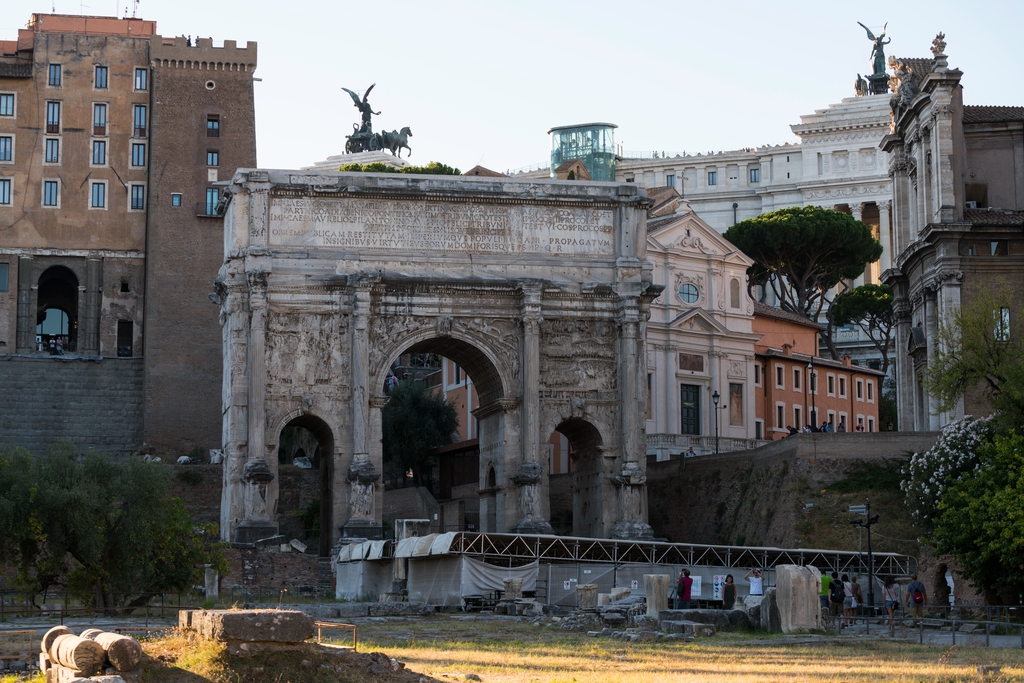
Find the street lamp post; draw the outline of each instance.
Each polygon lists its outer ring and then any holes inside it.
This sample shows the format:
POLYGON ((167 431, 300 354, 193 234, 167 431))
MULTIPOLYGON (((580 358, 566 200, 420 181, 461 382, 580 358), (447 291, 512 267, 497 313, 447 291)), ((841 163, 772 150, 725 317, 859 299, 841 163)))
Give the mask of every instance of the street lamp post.
POLYGON ((879 515, 870 515, 870 502, 863 505, 849 506, 849 513, 864 515, 867 521, 863 519, 851 520, 850 524, 867 529, 868 561, 868 603, 873 610, 875 606, 873 587, 873 560, 871 542, 871 527, 879 520, 879 515))
POLYGON ((727 405, 723 404, 722 407, 718 405, 721 397, 718 391, 716 389, 712 395, 712 399, 714 406, 715 428, 715 450, 716 456, 719 452, 719 424, 718 411, 721 410, 727 409, 727 405))

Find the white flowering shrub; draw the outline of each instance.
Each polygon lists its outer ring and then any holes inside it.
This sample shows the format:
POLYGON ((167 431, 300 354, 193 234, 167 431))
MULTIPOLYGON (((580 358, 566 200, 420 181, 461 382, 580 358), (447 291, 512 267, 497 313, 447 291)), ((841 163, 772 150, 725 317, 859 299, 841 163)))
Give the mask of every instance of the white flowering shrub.
POLYGON ((900 487, 905 493, 907 503, 914 516, 930 524, 937 515, 938 505, 943 493, 950 483, 959 479, 964 472, 980 469, 980 463, 977 453, 982 444, 991 441, 993 433, 992 417, 974 420, 970 415, 951 423, 944 428, 934 446, 926 452, 914 454, 904 469, 904 478, 900 487))

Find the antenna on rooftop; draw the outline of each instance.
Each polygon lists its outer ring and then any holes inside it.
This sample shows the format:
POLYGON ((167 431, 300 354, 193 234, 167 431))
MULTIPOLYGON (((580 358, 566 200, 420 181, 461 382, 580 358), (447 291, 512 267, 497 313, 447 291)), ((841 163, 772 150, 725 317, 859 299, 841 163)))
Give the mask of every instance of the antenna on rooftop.
POLYGON ((136 18, 137 16, 137 11, 139 3, 140 0, 133 0, 133 5, 132 18, 136 18))

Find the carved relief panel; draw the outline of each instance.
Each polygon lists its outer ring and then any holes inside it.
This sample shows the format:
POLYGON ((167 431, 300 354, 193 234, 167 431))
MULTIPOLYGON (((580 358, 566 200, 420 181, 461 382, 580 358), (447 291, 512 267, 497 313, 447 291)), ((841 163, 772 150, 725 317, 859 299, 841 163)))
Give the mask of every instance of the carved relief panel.
POLYGON ((561 320, 545 320, 541 327, 541 382, 544 387, 550 389, 561 388, 585 391, 609 392, 617 389, 616 377, 618 334, 617 326, 613 321, 561 320))
POLYGON ((344 353, 349 317, 332 314, 294 313, 272 313, 268 319, 267 340, 267 373, 269 381, 281 387, 310 387, 332 384, 347 376, 349 363, 348 354, 344 353))

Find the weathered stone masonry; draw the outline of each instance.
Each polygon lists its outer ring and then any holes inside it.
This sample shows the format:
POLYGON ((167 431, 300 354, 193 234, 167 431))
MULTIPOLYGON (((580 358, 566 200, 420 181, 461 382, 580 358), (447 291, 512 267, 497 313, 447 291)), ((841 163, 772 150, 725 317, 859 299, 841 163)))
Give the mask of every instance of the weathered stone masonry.
POLYGON ((661 290, 651 282, 645 237, 646 196, 633 185, 494 181, 490 179, 331 174, 241 170, 235 176, 225 222, 225 258, 213 298, 220 304, 224 338, 224 445, 226 458, 221 523, 224 538, 248 542, 277 532, 277 441, 287 424, 303 424, 318 436, 328 499, 321 502, 332 544, 342 537, 375 537, 381 532, 381 411, 388 400, 383 388, 392 362, 403 352, 435 351, 461 364, 479 389, 481 519, 486 531, 550 533, 544 441, 555 428, 571 439, 575 460, 574 533, 585 536, 648 537, 643 430, 645 372, 643 337, 650 302, 661 290))

